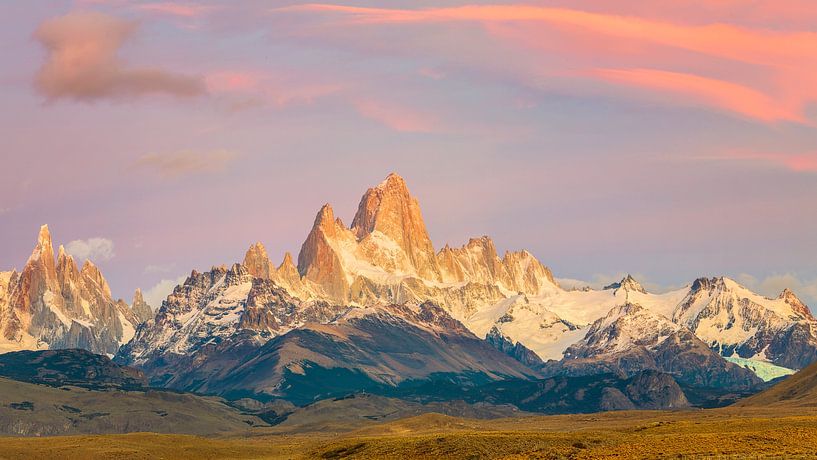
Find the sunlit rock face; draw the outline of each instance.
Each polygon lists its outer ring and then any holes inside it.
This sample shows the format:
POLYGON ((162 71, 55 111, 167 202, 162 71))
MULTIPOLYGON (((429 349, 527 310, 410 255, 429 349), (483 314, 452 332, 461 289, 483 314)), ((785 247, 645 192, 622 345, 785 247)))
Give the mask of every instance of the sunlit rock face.
POLYGON ((399 175, 392 173, 380 184, 376 187, 368 189, 362 198, 352 224, 351 230, 369 260, 376 266, 382 266, 393 271, 403 271, 416 274, 418 277, 432 281, 441 281, 441 275, 434 249, 426 229, 418 201, 409 194, 405 181, 399 175), (382 249, 391 249, 393 253, 389 254, 382 249), (397 247, 388 247, 393 244, 397 247))
POLYGON ((13 271, 0 274, 0 351, 57 348, 82 348, 93 352, 112 355, 118 350, 119 346, 132 338, 137 325, 141 322, 137 315, 125 302, 114 300, 107 282, 98 268, 88 260, 79 269, 73 258, 60 246, 55 260, 51 236, 47 226, 40 228, 37 243, 21 273, 13 271))
POLYGON ((136 289, 133 298, 131 305, 131 309, 138 319, 140 323, 143 323, 154 317, 153 316, 153 310, 151 306, 146 303, 144 299, 142 294, 141 289, 136 289))
MULTIPOLYGON (((433 301, 445 307, 457 318, 463 319, 481 307, 495 303, 511 293, 537 294, 550 289, 558 289, 551 272, 526 251, 506 253, 501 259, 489 237, 474 238, 461 248, 446 247, 437 254, 428 235, 418 202, 410 193, 403 178, 391 173, 381 184, 365 191, 349 229, 336 217, 328 203, 319 212, 298 257, 298 272, 302 277, 301 283, 292 290, 295 295, 322 298, 338 303, 361 305, 381 303, 419 303, 433 301)), ((286 282, 291 286, 297 284, 291 276, 286 282)), ((252 263, 264 267, 269 263, 252 263)))

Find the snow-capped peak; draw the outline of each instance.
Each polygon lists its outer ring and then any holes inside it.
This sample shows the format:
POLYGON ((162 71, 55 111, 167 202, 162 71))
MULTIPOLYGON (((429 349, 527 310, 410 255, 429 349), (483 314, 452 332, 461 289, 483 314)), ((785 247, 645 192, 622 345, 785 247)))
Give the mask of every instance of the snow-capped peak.
POLYGON ((624 289, 625 291, 638 292, 644 294, 648 293, 639 282, 633 277, 628 273, 621 281, 605 286, 603 290, 613 290, 624 289))

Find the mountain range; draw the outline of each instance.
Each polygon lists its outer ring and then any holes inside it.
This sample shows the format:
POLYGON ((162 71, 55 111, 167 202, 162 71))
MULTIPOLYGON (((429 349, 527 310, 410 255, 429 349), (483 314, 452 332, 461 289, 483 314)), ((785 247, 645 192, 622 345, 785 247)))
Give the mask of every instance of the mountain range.
POLYGON ((153 314, 141 299, 141 292, 137 291, 135 309, 131 309, 123 300, 114 300, 107 282, 98 268, 87 259, 80 269, 73 257, 60 245, 55 259, 51 235, 46 224, 40 229, 36 246, 21 272, 13 271, 0 272, 0 352, 27 349, 32 350, 54 348, 82 348, 96 353, 114 355, 121 345, 131 340, 138 325, 153 314))
MULTIPOLYGON (((131 306, 115 300, 96 266, 87 261, 80 270, 62 247, 55 262, 48 227, 42 227, 36 248, 22 272, 0 272, 0 345, 5 349, 81 348, 115 357, 115 361, 142 369, 151 385, 237 398, 286 399, 300 404, 366 389, 383 393, 420 387, 427 382, 448 382, 464 388, 479 388, 497 381, 524 381, 606 375, 626 381, 667 383, 662 377, 639 380, 647 371, 669 376, 690 396, 705 389, 746 394, 764 387, 763 381, 806 367, 817 358, 817 321, 792 291, 784 290, 778 298, 764 298, 726 277, 702 277, 682 288, 661 294, 648 293, 631 275, 600 290, 562 288, 548 268, 527 251, 507 252, 500 257, 490 237, 471 238, 464 246, 434 249, 417 202, 400 176, 391 173, 383 182, 365 192, 349 227, 336 217, 329 203, 321 207, 295 261, 289 253, 275 266, 261 243, 251 244, 241 263, 194 272, 166 298, 154 315, 137 290, 131 306)), ((615 407, 637 407, 643 396, 634 393, 615 407)), ((609 386, 623 394, 627 384, 609 386)))

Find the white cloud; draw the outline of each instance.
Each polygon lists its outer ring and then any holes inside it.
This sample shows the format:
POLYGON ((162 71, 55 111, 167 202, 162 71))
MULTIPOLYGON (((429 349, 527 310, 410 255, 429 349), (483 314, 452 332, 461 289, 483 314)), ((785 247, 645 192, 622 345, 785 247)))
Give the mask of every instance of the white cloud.
POLYGON ((74 240, 68 243, 65 247, 66 252, 78 260, 91 260, 96 262, 109 260, 114 257, 114 244, 110 239, 99 237, 95 237, 84 240, 74 240))
POLYGON ((590 283, 586 281, 582 280, 575 279, 569 278, 556 278, 556 280, 560 286, 564 289, 568 290, 575 289, 579 289, 585 287, 592 287, 590 283))
POLYGON ((162 303, 177 285, 181 284, 186 280, 186 276, 183 275, 175 279, 163 279, 157 283, 157 284, 143 292, 143 297, 146 303, 152 307, 156 312, 162 303))
POLYGON ((168 273, 175 269, 176 264, 171 262, 170 264, 161 265, 157 265, 151 264, 146 266, 143 273, 147 274, 168 273))

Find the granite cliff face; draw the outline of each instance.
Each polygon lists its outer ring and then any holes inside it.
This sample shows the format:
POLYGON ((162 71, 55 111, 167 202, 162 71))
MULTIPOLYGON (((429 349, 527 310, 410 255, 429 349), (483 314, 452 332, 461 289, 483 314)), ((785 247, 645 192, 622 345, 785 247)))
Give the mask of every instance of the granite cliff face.
POLYGON ((364 193, 349 229, 336 216, 328 203, 320 209, 298 256, 297 271, 293 269, 291 257, 287 254, 279 268, 274 267, 259 242, 247 252, 243 265, 255 276, 270 279, 302 299, 323 299, 336 304, 367 305, 389 303, 420 303, 431 300, 445 306, 457 319, 463 319, 481 307, 495 303, 513 293, 537 294, 559 288, 551 272, 527 251, 508 252, 500 259, 490 238, 486 236, 472 239, 461 248, 445 247, 437 253, 428 235, 418 202, 411 196, 404 180, 396 174, 390 174, 383 182, 364 193))
POLYGON ((97 353, 113 355, 120 345, 130 340, 140 320, 124 301, 112 299, 110 288, 99 269, 88 260, 79 268, 72 257, 60 246, 55 260, 51 236, 47 226, 40 228, 37 244, 21 273, 15 271, 0 273, 0 351, 57 348, 81 348, 97 353))

